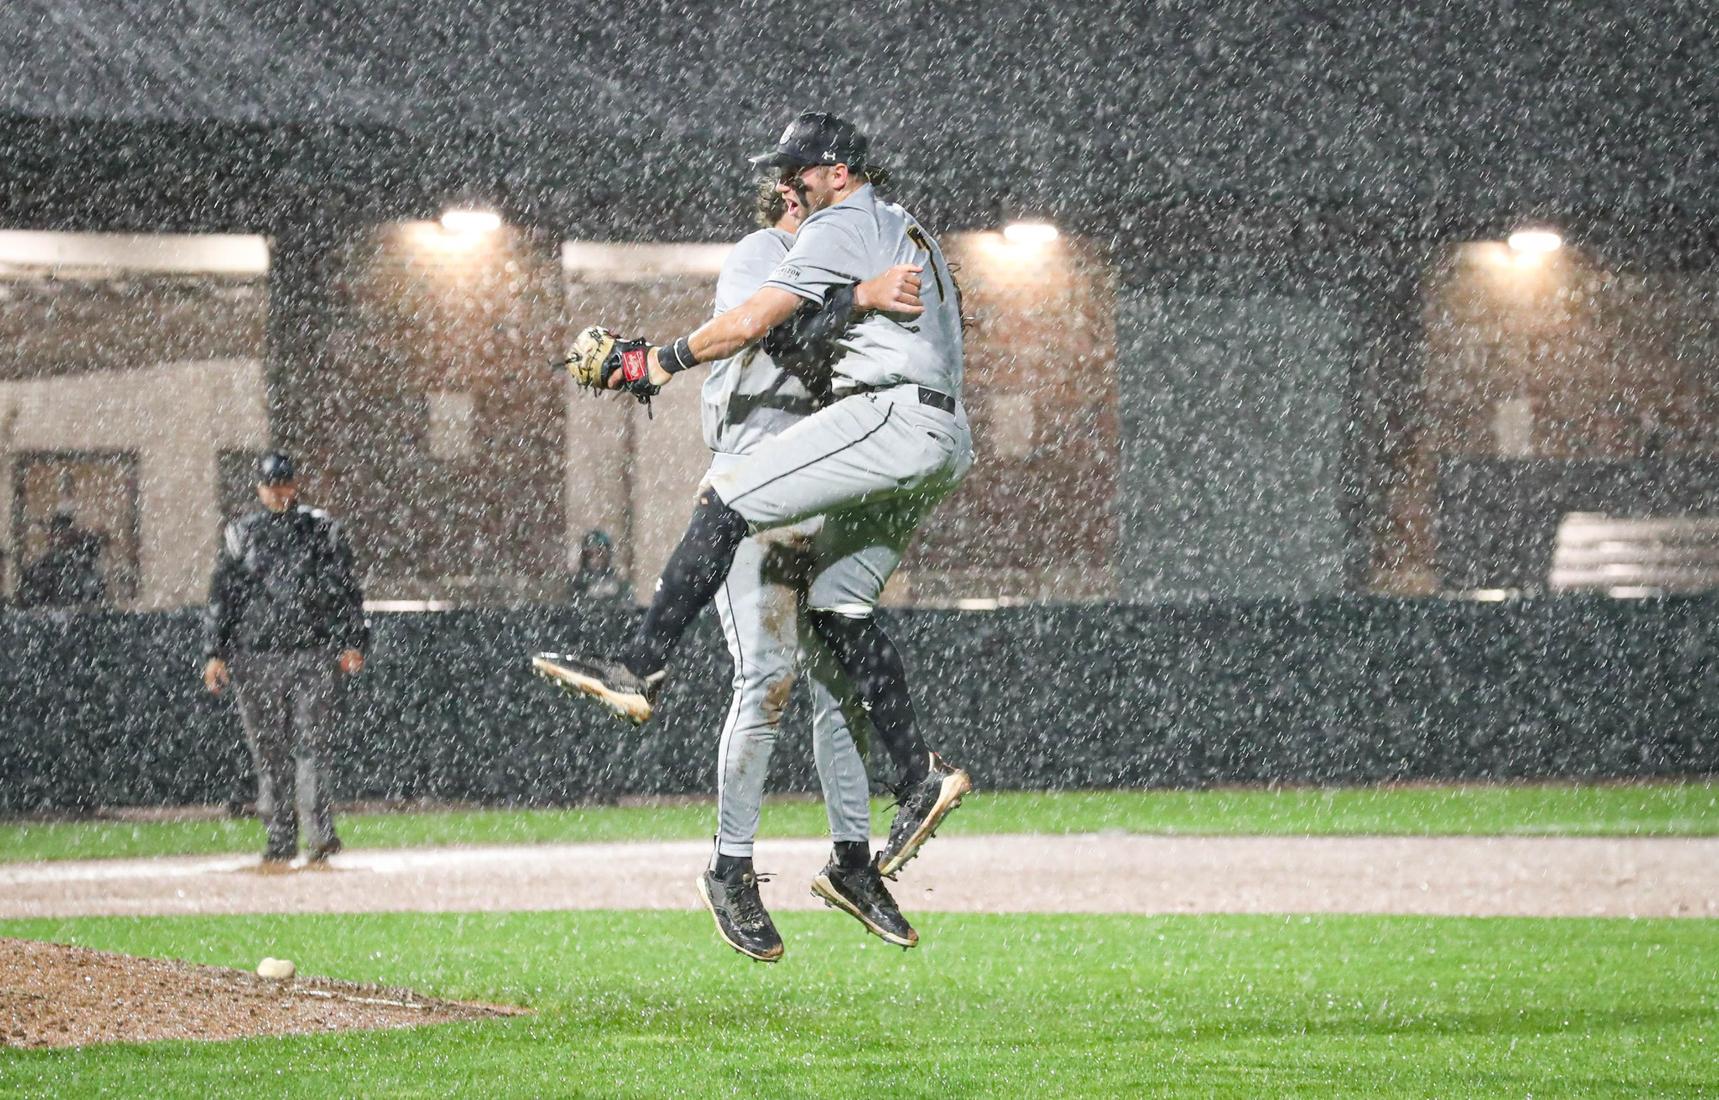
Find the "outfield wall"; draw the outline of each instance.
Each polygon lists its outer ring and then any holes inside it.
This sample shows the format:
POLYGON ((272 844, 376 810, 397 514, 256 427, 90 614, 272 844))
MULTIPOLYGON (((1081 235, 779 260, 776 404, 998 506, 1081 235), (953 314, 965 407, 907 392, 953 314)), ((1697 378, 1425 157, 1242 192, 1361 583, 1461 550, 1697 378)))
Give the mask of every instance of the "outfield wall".
MULTIPOLYGON (((1715 599, 1622 600, 1566 598, 1495 603, 1347 600, 1163 607, 1082 605, 975 612, 898 612, 888 617, 916 675, 916 699, 932 741, 991 788, 1195 786, 1228 783, 1346 783, 1414 779, 1642 776, 1719 771, 1719 691, 1713 667, 1715 599)), ((629 622, 547 609, 375 615, 376 641, 367 671, 347 689, 337 768, 339 796, 549 803, 633 794, 709 792, 729 666, 713 618, 702 619, 686 646, 656 721, 639 732, 562 697, 528 672, 531 650, 605 644, 629 622)), ((0 812, 223 801, 244 760, 233 706, 202 692, 195 616, 186 613, 76 615, 0 614, 0 812)), ((774 766, 775 790, 806 790, 813 777, 803 701, 794 703, 774 766)))

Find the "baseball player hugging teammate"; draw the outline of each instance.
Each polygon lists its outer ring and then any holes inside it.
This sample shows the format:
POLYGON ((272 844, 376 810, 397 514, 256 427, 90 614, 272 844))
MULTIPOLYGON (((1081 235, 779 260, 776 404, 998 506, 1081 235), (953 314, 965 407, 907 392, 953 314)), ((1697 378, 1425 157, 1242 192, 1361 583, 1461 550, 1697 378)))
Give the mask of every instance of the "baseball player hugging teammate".
POLYGON ((774 960, 783 947, 759 899, 750 856, 763 780, 796 641, 803 641, 813 684, 817 759, 837 849, 812 890, 890 942, 910 947, 918 940, 881 883, 911 859, 972 785, 967 774, 929 751, 917 726, 900 654, 872 614, 915 529, 972 465, 971 437, 961 400, 963 349, 958 293, 938 243, 902 207, 879 198, 864 136, 840 118, 813 111, 793 120, 773 150, 751 160, 772 170, 788 211, 804 217, 797 232, 768 227, 738 244, 719 281, 717 316, 690 335, 660 348, 590 328, 577 341, 567 365, 581 385, 622 389, 644 400, 691 366, 716 363, 704 386, 704 432, 716 455, 687 530, 664 569, 649 609, 620 652, 607 655, 536 655, 538 672, 639 724, 649 719, 671 652, 699 611, 715 597, 736 666, 736 694, 724 730, 719 770, 720 827, 716 857, 698 884, 725 940, 754 959, 774 960), (884 847, 871 859, 863 764, 854 742, 855 726, 868 726, 890 754, 899 806, 884 847), (766 626, 765 608, 796 563, 803 563, 803 626, 796 639, 766 626), (828 368, 827 381, 795 376, 806 362, 828 368))

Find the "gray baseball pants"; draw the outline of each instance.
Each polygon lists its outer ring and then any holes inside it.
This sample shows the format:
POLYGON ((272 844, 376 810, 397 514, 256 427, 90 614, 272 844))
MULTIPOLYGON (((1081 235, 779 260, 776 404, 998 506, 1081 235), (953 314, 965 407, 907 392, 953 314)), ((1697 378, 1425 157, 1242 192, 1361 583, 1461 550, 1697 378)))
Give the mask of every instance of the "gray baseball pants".
POLYGON ((248 651, 236 655, 230 665, 238 706, 258 782, 257 810, 267 832, 267 855, 285 859, 297 853, 301 826, 305 829, 309 848, 326 847, 336 838, 330 802, 327 759, 336 677, 335 654, 321 651, 248 651))
POLYGON ((951 413, 919 403, 916 386, 905 385, 842 399, 757 446, 737 464, 712 475, 711 484, 723 502, 745 519, 756 533, 821 515, 825 521, 813 539, 817 567, 808 583, 808 607, 861 618, 870 615, 920 521, 961 481, 973 464, 972 442, 964 409, 951 413))
MULTIPOLYGON (((870 841, 869 782, 864 758, 869 726, 842 670, 806 618, 805 589, 816 568, 815 539, 823 521, 815 519, 748 538, 738 548, 731 570, 714 600, 734 665, 733 694, 721 734, 718 757, 718 854, 736 857, 752 856, 769 765, 785 708, 798 677, 803 673, 810 687, 814 755, 833 841, 870 841)), ((732 465, 736 456, 719 456, 713 472, 732 465)))

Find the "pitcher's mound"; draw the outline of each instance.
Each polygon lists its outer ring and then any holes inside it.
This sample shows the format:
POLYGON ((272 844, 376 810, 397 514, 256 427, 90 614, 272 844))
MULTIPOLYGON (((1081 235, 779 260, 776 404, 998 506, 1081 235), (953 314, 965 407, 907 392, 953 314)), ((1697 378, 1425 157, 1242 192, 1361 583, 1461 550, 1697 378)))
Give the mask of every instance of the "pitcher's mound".
POLYGON ((429 999, 407 990, 313 978, 272 981, 244 971, 132 956, 37 941, 0 938, 0 1046, 29 1048, 163 1040, 221 1040, 264 1035, 308 1034, 339 1030, 392 1028, 525 1014, 525 1009, 429 999))

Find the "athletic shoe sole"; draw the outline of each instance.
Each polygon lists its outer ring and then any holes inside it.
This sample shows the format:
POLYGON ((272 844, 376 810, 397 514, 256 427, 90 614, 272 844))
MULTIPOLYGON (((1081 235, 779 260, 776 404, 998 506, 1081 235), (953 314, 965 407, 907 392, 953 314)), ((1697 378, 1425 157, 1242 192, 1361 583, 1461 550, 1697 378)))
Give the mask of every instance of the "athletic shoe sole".
POLYGON ((878 866, 879 873, 887 877, 892 876, 917 855, 921 846, 933 835, 947 814, 960 805, 963 796, 972 790, 970 775, 964 770, 958 770, 943 777, 938 798, 922 823, 898 852, 893 855, 887 863, 881 861, 878 866))
POLYGON ((639 726, 648 721, 652 714, 652 705, 640 692, 618 691, 610 687, 599 678, 573 670, 542 657, 532 657, 533 669, 547 679, 567 688, 596 699, 616 715, 639 726))
POLYGON ((829 906, 847 913, 860 922, 868 931, 891 944, 905 948, 913 948, 918 942, 917 932, 913 932, 910 938, 904 938, 883 928, 870 919, 863 911, 840 892, 826 874, 820 873, 814 880, 811 888, 814 895, 819 897, 829 906))
POLYGON ((759 953, 751 950, 731 938, 724 929, 710 896, 704 877, 701 875, 697 881, 699 893, 713 919, 719 938, 733 949, 741 954, 760 962, 772 963, 778 960, 784 952, 784 946, 778 946, 773 952, 759 953))

